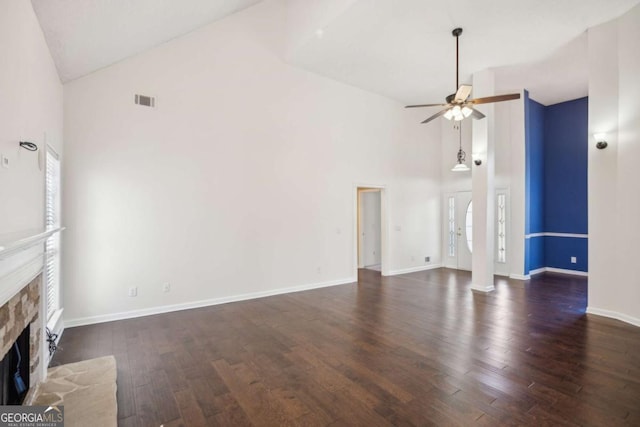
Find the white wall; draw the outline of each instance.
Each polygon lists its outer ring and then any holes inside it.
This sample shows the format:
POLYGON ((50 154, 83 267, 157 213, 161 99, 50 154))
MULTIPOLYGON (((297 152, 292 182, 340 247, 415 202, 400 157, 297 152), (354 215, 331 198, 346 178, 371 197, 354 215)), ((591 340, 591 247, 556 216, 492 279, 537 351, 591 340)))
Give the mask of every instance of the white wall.
POLYGON ((420 125, 421 114, 403 109, 397 102, 291 67, 282 61, 285 11, 279 1, 267 1, 155 49, 65 85, 65 197, 67 231, 64 248, 65 314, 72 325, 134 314, 164 306, 212 301, 300 286, 352 281, 355 264, 354 184, 385 184, 387 201, 389 269, 396 271, 422 266, 425 254, 440 263, 440 128, 420 125), (157 96, 157 109, 148 109, 132 104, 135 92, 157 96), (138 297, 127 298, 127 288, 138 286, 138 297), (171 282, 171 293, 162 293, 162 282, 171 282))
POLYGON ((498 79, 496 83, 498 93, 521 93, 521 99, 495 104, 496 121, 495 126, 495 189, 508 189, 508 195, 506 264, 495 263, 496 274, 507 275, 513 278, 524 278, 525 209, 525 129, 524 96, 522 89, 506 88, 500 88, 498 79))
POLYGON ((61 154, 62 150, 62 86, 39 25, 29 1, 1 1, 0 6, 0 57, 2 61, 0 68, 0 154, 9 159, 9 169, 0 167, 0 234, 44 228, 44 171, 39 168, 38 153, 19 148, 19 141, 30 141, 36 143, 44 155, 47 142, 61 154))
POLYGON ((640 235, 640 199, 637 188, 640 177, 637 161, 640 155, 640 83, 637 78, 640 73, 640 58, 637 53, 637 43, 640 38, 640 5, 618 19, 590 29, 588 34, 590 79, 589 84, 589 210, 589 291, 588 312, 614 317, 640 326, 640 274, 637 269, 640 235), (606 131, 609 147, 603 150, 596 149, 592 134, 606 131))

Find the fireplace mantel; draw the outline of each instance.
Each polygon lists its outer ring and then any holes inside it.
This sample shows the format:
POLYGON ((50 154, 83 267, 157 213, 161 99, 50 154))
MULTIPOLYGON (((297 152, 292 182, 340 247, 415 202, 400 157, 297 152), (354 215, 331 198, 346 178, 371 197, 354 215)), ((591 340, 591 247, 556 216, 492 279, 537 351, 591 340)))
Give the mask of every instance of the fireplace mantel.
POLYGON ((0 235, 0 306, 5 303, 23 287, 38 274, 42 271, 44 260, 44 243, 48 237, 65 229, 61 227, 56 229, 46 230, 32 230, 8 234, 0 235))
POLYGON ((52 235, 63 230, 63 227, 59 227, 54 229, 44 231, 42 230, 30 230, 19 232, 0 235, 0 260, 5 259, 20 251, 24 250, 43 242, 52 235))

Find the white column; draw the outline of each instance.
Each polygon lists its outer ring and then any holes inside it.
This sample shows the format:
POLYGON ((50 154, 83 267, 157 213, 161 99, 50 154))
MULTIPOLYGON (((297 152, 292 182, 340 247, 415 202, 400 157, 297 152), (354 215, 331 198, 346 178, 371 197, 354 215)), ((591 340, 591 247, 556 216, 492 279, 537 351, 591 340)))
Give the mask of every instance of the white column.
MULTIPOLYGON (((495 196, 494 181, 495 177, 494 132, 495 110, 492 104, 484 104, 476 108, 487 116, 481 120, 473 120, 472 151, 473 160, 479 159, 483 163, 478 166, 472 161, 473 240, 472 265, 472 282, 471 286, 472 290, 487 292, 494 290, 494 272, 495 196)), ((487 70, 473 74, 473 94, 474 98, 494 95, 494 76, 492 71, 487 70)))
POLYGON ((616 281, 620 265, 619 242, 616 235, 619 229, 629 232, 627 228, 620 218, 620 201, 618 197, 620 168, 618 162, 619 158, 618 129, 619 105, 619 38, 619 20, 588 29, 589 69, 589 95, 588 174, 588 204, 589 258, 588 305, 587 312, 595 312, 601 314, 597 309, 615 312, 624 304, 623 284, 628 280, 616 281), (594 133, 606 132, 608 145, 606 149, 600 150, 595 147, 594 133))
MULTIPOLYGON (((525 229, 526 207, 526 155, 525 116, 525 91, 521 90, 521 99, 506 102, 510 105, 508 121, 511 154, 510 167, 510 212, 507 230, 507 261, 509 265, 510 278, 522 280, 526 280, 525 271, 525 229)), ((497 126, 503 126, 500 122, 497 126)))

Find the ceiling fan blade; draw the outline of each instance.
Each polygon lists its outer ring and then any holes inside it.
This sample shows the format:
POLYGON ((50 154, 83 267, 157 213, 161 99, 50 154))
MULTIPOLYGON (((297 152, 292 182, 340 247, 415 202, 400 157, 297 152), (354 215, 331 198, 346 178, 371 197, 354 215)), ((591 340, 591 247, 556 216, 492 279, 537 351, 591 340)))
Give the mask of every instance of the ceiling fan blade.
POLYGON ((513 94, 501 95, 486 97, 473 99, 467 102, 473 104, 482 104, 499 102, 513 100, 521 98, 518 92, 517 94, 513 94))
POLYGON ((450 108, 447 108, 431 116, 425 120, 421 122, 422 124, 427 123, 435 119, 444 115, 449 109, 450 108))
POLYGON ((472 111, 471 114, 474 119, 482 119, 486 117, 484 114, 479 111, 475 109, 471 108, 472 111))
POLYGON ((470 85, 460 85, 459 89, 458 90, 455 95, 454 101, 460 102, 464 102, 469 96, 472 90, 472 86, 470 85))
POLYGON ((428 104, 414 105, 410 105, 404 107, 406 108, 419 108, 424 107, 443 106, 448 106, 448 104, 444 104, 441 103, 437 104, 428 104))

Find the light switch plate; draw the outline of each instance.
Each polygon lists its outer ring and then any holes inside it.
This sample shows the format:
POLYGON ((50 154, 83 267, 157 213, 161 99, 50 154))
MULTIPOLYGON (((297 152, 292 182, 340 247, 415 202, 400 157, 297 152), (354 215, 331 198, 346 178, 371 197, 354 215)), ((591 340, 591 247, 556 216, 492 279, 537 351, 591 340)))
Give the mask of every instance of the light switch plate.
POLYGON ((0 158, 0 162, 3 168, 8 169, 10 166, 10 162, 9 158, 4 155, 1 155, 0 158))

